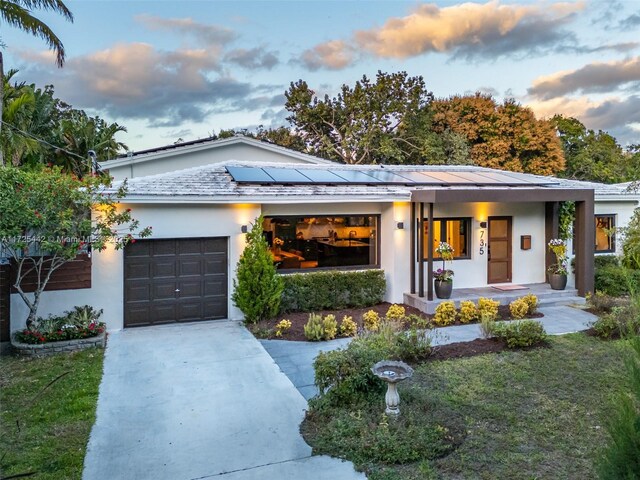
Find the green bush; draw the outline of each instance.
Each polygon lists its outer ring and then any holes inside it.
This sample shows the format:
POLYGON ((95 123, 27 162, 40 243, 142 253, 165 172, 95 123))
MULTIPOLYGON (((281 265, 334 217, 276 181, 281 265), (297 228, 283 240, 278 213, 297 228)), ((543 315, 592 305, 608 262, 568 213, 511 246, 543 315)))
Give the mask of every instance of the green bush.
POLYGON ((607 339, 620 337, 628 335, 635 335, 640 334, 640 315, 637 310, 632 304, 625 306, 616 306, 612 307, 610 312, 605 314, 592 323, 591 326, 598 337, 607 339))
POLYGON ((303 327, 305 336, 308 340, 313 341, 331 340, 336 337, 338 330, 338 325, 335 316, 331 314, 324 317, 318 314, 310 313, 308 321, 303 327))
POLYGON ((521 320, 518 321, 495 323, 491 330, 492 335, 504 341, 508 348, 518 348, 527 347, 540 344, 546 340, 547 335, 541 323, 533 320, 521 320))
POLYGON ((73 310, 64 312, 62 315, 56 316, 51 315, 45 318, 39 316, 29 328, 16 332, 15 337, 16 340, 23 343, 36 344, 51 342, 94 337, 105 331, 106 325, 98 320, 104 311, 97 310, 90 306, 86 305, 84 306, 76 306, 73 310))
POLYGON ((620 262, 618 256, 611 254, 613 255, 595 255, 594 264, 596 269, 605 267, 614 266, 620 266, 620 262))
POLYGON ((372 306, 382 302, 386 289, 386 282, 383 270, 373 269, 369 270, 345 271, 329 271, 289 274, 280 276, 285 284, 280 305, 280 312, 309 312, 323 310, 334 310, 352 307, 357 308, 372 306))
POLYGON ((595 290, 599 291, 611 296, 619 297, 629 294, 629 283, 631 283, 631 289, 640 290, 640 270, 625 269, 620 266, 607 264, 595 270, 595 290))
POLYGON ((622 232, 624 239, 623 247, 622 264, 626 267, 631 269, 640 270, 640 208, 636 208, 634 213, 627 226, 622 229, 622 232))
POLYGON ((246 237, 247 243, 237 264, 236 277, 233 282, 234 290, 231 298, 235 305, 243 312, 246 322, 253 323, 276 316, 280 307, 283 290, 283 282, 281 276, 277 274, 269 248, 268 244, 264 238, 262 229, 263 217, 261 216, 256 219, 246 237))
POLYGON ((596 291, 595 294, 587 294, 587 302, 590 308, 594 310, 599 313, 609 313, 614 307, 619 306, 625 306, 629 302, 625 299, 623 299, 606 294, 600 291, 596 291))
POLYGON ((608 418, 606 424, 609 440, 599 460, 597 471, 601 480, 640 479, 640 337, 636 336, 629 341, 630 349, 625 360, 625 364, 629 381, 629 392, 618 394, 615 401, 615 411, 608 418))
POLYGON ((408 360, 427 357, 431 352, 430 338, 420 331, 413 329, 408 332, 396 331, 389 325, 382 325, 380 332, 364 334, 355 338, 346 348, 327 352, 321 352, 314 361, 315 379, 324 401, 331 403, 350 403, 370 392, 384 390, 384 383, 372 374, 371 367, 377 362, 385 359, 408 360))

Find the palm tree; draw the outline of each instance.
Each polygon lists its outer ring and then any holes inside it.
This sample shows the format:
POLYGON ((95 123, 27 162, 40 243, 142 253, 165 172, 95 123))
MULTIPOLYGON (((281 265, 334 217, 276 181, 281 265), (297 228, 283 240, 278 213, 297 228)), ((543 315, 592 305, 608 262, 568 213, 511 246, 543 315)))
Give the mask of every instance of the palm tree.
MULTIPOLYGON (((60 67, 64 64, 65 58, 65 51, 62 42, 48 26, 40 20, 32 15, 32 10, 39 10, 52 11, 61 15, 68 21, 73 22, 73 15, 71 12, 61 0, 0 0, 0 23, 5 23, 11 26, 18 28, 43 39, 56 54, 56 63, 60 67)), ((3 97, 4 79, 4 73, 2 53, 0 51, 0 102, 3 97)), ((0 166, 4 166, 5 162, 0 148, 0 166)))

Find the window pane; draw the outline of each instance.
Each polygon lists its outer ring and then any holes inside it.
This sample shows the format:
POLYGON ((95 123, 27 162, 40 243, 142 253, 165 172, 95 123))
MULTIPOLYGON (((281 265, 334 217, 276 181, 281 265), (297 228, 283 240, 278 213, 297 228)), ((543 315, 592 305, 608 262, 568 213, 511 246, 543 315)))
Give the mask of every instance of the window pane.
POLYGON ((596 252, 611 252, 615 250, 615 215, 597 215, 595 218, 595 248, 596 252))
POLYGON ((378 220, 377 216, 303 217, 265 217, 263 225, 264 235, 269 245, 273 259, 278 269, 308 269, 328 267, 379 265, 379 257, 377 241, 378 220))
MULTIPOLYGON (((470 226, 470 219, 465 218, 459 219, 433 219, 434 231, 433 254, 434 259, 440 258, 440 255, 435 251, 441 241, 445 241, 453 247, 454 251, 454 258, 469 258, 470 238, 469 234, 470 226)), ((425 219, 424 228, 424 257, 427 258, 428 254, 428 223, 425 219)))

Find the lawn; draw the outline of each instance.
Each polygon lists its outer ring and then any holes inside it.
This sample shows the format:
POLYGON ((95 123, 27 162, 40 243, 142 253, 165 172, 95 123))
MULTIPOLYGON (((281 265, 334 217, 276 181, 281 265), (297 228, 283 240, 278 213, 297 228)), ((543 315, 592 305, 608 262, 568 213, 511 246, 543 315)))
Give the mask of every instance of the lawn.
POLYGON ((548 347, 525 351, 508 351, 455 360, 429 361, 417 366, 413 378, 400 386, 402 415, 398 421, 383 417, 384 401, 382 396, 370 396, 366 402, 346 407, 315 406, 310 412, 302 427, 303 433, 316 454, 325 453, 353 460, 359 468, 365 470, 371 480, 404 480, 438 478, 457 479, 529 479, 552 478, 580 479, 595 478, 594 460, 605 440, 604 421, 612 411, 611 396, 626 386, 622 341, 601 341, 581 333, 551 339, 548 347))
POLYGON ((0 448, 0 472, 6 477, 14 475, 37 472, 29 477, 41 480, 81 479, 83 462, 90 431, 94 422, 99 385, 102 374, 103 349, 92 349, 71 354, 62 354, 40 359, 2 358, 0 372, 0 400, 1 410, 0 429, 2 433, 0 448))

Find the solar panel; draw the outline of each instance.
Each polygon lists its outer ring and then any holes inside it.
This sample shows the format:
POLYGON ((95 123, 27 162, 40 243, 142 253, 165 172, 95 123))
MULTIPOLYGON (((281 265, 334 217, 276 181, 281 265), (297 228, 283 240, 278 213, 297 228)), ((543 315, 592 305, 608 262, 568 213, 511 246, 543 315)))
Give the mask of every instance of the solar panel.
POLYGON ((495 180, 479 174, 475 172, 463 172, 457 171, 451 174, 460 178, 464 181, 469 183, 479 185, 502 184, 503 182, 495 180))
POLYGON ((427 185, 444 185, 446 182, 437 179, 432 177, 428 177, 427 175, 420 172, 412 171, 398 171, 393 173, 397 174, 395 175, 401 176, 410 180, 418 184, 427 185))
POLYGON ((324 184, 345 183, 349 182, 345 179, 325 170, 307 169, 298 169, 299 172, 303 174, 315 183, 324 184))
MULTIPOLYGON (((499 174, 510 178, 514 178, 522 181, 522 182, 534 185, 553 185, 559 183, 556 179, 552 178, 548 178, 532 177, 524 173, 512 172, 501 171, 499 174)), ((492 174, 494 172, 487 172, 488 174, 492 174)), ((485 174, 485 172, 482 173, 485 174)))
POLYGON ((382 169, 378 170, 369 170, 363 171, 368 175, 384 183, 389 184, 412 184, 416 182, 412 180, 399 175, 397 173, 382 169))
POLYGON ((489 183, 496 184, 519 185, 529 185, 532 183, 525 180, 495 172, 478 172, 473 174, 482 177, 486 179, 489 183))
POLYGON ((280 183, 290 183, 294 184, 307 183, 314 183, 314 181, 309 178, 299 171, 295 169, 287 168, 262 168, 275 182, 280 183))
POLYGON ((263 169, 251 167, 226 167, 227 172, 233 177, 234 181, 242 183, 273 183, 274 179, 267 174, 263 169))
POLYGON ((431 171, 427 172, 420 172, 424 175, 429 178, 434 178, 440 181, 444 184, 468 184, 475 183, 461 177, 451 173, 439 171, 431 171))
POLYGON ((335 170, 331 172, 343 178, 350 183, 368 184, 379 183, 384 183, 379 180, 360 171, 354 170, 335 170))

